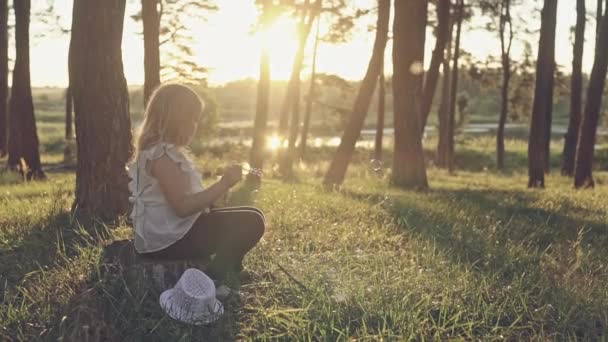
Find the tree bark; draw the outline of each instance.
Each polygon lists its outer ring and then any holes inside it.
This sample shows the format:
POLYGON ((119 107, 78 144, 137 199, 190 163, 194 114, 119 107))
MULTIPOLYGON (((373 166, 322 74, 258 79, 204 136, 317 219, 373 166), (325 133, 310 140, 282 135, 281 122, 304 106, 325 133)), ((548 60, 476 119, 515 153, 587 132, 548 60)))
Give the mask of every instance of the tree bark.
POLYGON ((384 69, 384 61, 382 61, 378 82, 379 89, 378 94, 378 109, 376 127, 375 141, 374 152, 374 159, 380 161, 382 160, 383 144, 385 114, 386 92, 386 83, 384 69))
POLYGON ((145 73, 144 90, 144 105, 146 105, 152 93, 160 84, 160 56, 159 47, 160 17, 158 9, 159 0, 142 0, 142 17, 143 25, 144 47, 144 69, 145 73))
POLYGON ((309 128, 311 119, 313 103, 316 90, 316 67, 317 55, 319 39, 320 17, 317 20, 314 48, 313 47, 312 66, 310 83, 304 119, 299 148, 299 157, 303 158, 305 153, 309 128))
POLYGON ((8 46, 8 0, 0 0, 0 157, 4 157, 7 153, 8 115, 8 46))
POLYGON ((128 200, 129 192, 127 186, 129 178, 124 168, 131 155, 131 129, 127 86, 123 71, 121 48, 125 7, 125 0, 106 0, 102 1, 74 1, 69 62, 70 84, 73 88, 77 150, 77 163, 74 211, 89 217, 100 217, 106 219, 115 219, 120 215, 125 214, 130 206, 128 200))
POLYGON ((392 183, 398 187, 423 189, 428 187, 423 149, 422 147, 420 114, 422 106, 422 73, 417 71, 413 66, 424 62, 424 51, 428 0, 411 0, 409 1, 395 1, 395 14, 393 30, 393 87, 395 136, 392 178, 392 183))
POLYGON ((578 137, 578 133, 581 119, 582 103, 582 84, 583 80, 582 73, 582 62, 584 50, 584 40, 586 21, 586 15, 585 0, 577 0, 577 22, 575 32, 575 38, 573 51, 572 74, 571 79, 570 114, 568 128, 565 136, 561 174, 567 176, 573 176, 574 172, 574 166, 578 137))
POLYGON ((545 0, 541 18, 541 27, 537 62, 536 69, 536 81, 528 148, 528 158, 529 178, 528 187, 533 188, 544 188, 545 184, 544 180, 544 176, 549 157, 547 146, 549 145, 551 116, 553 101, 553 92, 555 61, 555 40, 556 26, 557 0, 545 0))
MULTIPOLYGON (((594 181, 592 175, 592 169, 598 124, 608 67, 608 21, 603 19, 601 25, 598 43, 596 47, 594 63, 590 77, 586 100, 585 110, 580 129, 576 159, 575 174, 574 179, 576 188, 594 188, 594 181)), ((608 2, 604 14, 604 19, 608 14, 608 2)))
POLYGON ((9 122, 9 168, 23 172, 21 162, 22 158, 27 168, 27 179, 44 179, 45 175, 40 162, 39 145, 36 127, 31 87, 29 47, 29 33, 30 11, 31 4, 30 0, 15 0, 13 4, 15 16, 15 32, 16 54, 9 106, 10 115, 9 122))
POLYGON ((464 0, 459 0, 458 3, 457 31, 456 32, 452 71, 450 95, 449 116, 447 137, 448 149, 447 167, 450 172, 454 170, 454 158, 455 148, 454 143, 456 104, 458 87, 459 75, 459 69, 460 47, 462 26, 464 11, 464 0))
POLYGON ((451 69, 450 64, 452 56, 452 27, 450 27, 450 32, 446 49, 446 55, 443 61, 442 74, 442 86, 441 99, 438 111, 438 136, 437 154, 435 163, 438 168, 447 168, 449 159, 448 144, 449 107, 450 99, 450 89, 451 69))
POLYGON ((501 45, 501 57, 503 77, 502 81, 501 98, 501 109, 497 132, 497 170, 504 170, 504 156, 505 152, 504 137, 505 126, 508 114, 509 106, 509 85, 511 77, 511 62, 510 55, 512 43, 514 37, 512 27, 510 10, 511 6, 511 0, 502 0, 501 6, 499 30, 501 45))
POLYGON ((324 178, 324 185, 329 186, 339 185, 343 182, 346 172, 354 151, 356 142, 360 134, 375 88, 383 63, 385 49, 388 36, 388 32, 390 12, 390 0, 378 0, 378 15, 374 45, 371 58, 364 78, 359 89, 351 114, 343 132, 340 143, 324 178))
MULTIPOLYGON (((270 89, 271 82, 270 65, 270 58, 267 46, 263 46, 260 62, 260 75, 257 90, 256 114, 254 122, 254 129, 251 153, 250 156, 250 167, 263 170, 264 155, 264 151, 266 144, 266 132, 268 117, 270 89)), ((259 188, 261 184, 260 174, 256 173, 249 173, 247 177, 247 182, 255 188, 259 188)), ((262 25, 265 30, 268 26, 269 6, 272 6, 265 0, 262 15, 262 25)))
POLYGON ((444 59, 444 54, 447 42, 449 38, 450 30, 450 0, 438 0, 437 7, 437 18, 438 22, 437 27, 436 41, 428 71, 424 81, 423 99, 421 117, 421 130, 424 134, 424 130, 427 123, 437 86, 439 74, 439 70, 444 59))

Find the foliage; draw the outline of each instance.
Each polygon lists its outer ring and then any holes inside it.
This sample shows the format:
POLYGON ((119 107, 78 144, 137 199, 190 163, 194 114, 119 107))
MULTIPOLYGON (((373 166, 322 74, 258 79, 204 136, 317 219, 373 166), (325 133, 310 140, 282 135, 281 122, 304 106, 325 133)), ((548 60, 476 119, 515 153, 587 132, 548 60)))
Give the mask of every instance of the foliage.
MULTIPOLYGON (((195 58, 195 53, 192 47, 196 40, 194 35, 189 28, 189 24, 194 21, 205 20, 206 14, 210 11, 215 11, 219 9, 213 0, 196 1, 188 0, 159 0, 160 30, 161 72, 161 79, 163 82, 170 81, 176 81, 196 84, 204 81, 207 70, 204 66, 199 65, 195 58)), ((132 20, 141 21, 141 11, 131 16, 132 20)))

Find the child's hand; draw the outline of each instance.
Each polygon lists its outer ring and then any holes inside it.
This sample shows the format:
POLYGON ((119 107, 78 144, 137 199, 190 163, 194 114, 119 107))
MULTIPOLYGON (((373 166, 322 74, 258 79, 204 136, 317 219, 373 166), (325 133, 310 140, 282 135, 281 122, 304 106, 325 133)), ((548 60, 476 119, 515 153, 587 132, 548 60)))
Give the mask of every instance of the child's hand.
POLYGON ((242 167, 239 165, 234 165, 227 167, 224 169, 224 173, 222 177, 222 181, 230 187, 234 186, 237 183, 242 179, 242 167))

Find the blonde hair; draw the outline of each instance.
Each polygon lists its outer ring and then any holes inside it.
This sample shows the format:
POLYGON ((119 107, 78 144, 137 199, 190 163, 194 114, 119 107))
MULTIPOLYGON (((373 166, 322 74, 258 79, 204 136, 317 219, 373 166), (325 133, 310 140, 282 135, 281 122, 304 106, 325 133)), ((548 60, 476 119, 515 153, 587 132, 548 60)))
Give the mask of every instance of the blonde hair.
POLYGON ((184 134, 184 128, 190 127, 199 121, 205 106, 203 102, 197 94, 190 88, 186 86, 178 84, 166 84, 160 86, 154 91, 149 99, 145 112, 143 122, 135 143, 135 159, 139 152, 148 148, 158 143, 169 143, 181 148, 185 147, 190 137, 184 134))

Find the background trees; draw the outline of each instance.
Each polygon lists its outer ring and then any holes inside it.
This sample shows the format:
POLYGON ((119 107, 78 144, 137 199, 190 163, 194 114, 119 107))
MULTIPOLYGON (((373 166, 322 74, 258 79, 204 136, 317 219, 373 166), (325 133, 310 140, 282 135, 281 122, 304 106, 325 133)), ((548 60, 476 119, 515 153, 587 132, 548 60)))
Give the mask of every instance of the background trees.
POLYGON ((605 19, 608 14, 608 3, 607 1, 601 24, 595 50, 595 58, 588 87, 584 115, 580 127, 580 133, 578 139, 578 146, 576 156, 576 163, 574 179, 575 188, 593 188, 595 184, 592 175, 592 168, 598 123, 606 77, 608 68, 608 20, 605 19))
POLYGON ((8 4, 8 0, 0 0, 0 156, 6 155, 7 151, 7 138, 8 129, 7 125, 8 111, 8 106, 7 108, 9 94, 8 89, 8 15, 9 11, 8 4))
POLYGON ((324 184, 329 186, 342 184, 346 171, 354 150, 356 141, 358 139, 379 76, 382 71, 384 56, 384 51, 386 46, 388 31, 390 12, 390 0, 378 0, 378 13, 376 33, 372 55, 367 70, 366 74, 358 92, 353 108, 346 125, 339 145, 327 172, 324 178, 324 184))
POLYGON ((564 140, 563 157, 561 171, 562 175, 572 176, 574 172, 574 165, 579 128, 581 119, 582 101, 582 85, 583 81, 582 68, 582 64, 584 48, 586 19, 586 8, 584 0, 577 0, 576 4, 577 16, 577 22, 575 28, 575 35, 573 47, 573 55, 571 81, 570 110, 569 122, 567 132, 564 140))
POLYGON ((131 155, 131 131, 127 87, 123 72, 121 48, 125 0, 109 0, 104 2, 90 1, 74 1, 70 47, 70 82, 73 92, 78 151, 74 210, 87 215, 113 218, 125 213, 129 208, 127 183, 129 181, 124 167, 131 155))
POLYGON ((8 162, 9 168, 26 174, 27 179, 41 179, 45 178, 40 160, 39 145, 36 127, 31 87, 29 48, 30 0, 15 0, 13 4, 15 16, 15 34, 16 56, 13 71, 11 93, 9 104, 9 121, 8 162), (22 169, 22 160, 27 170, 22 169))

